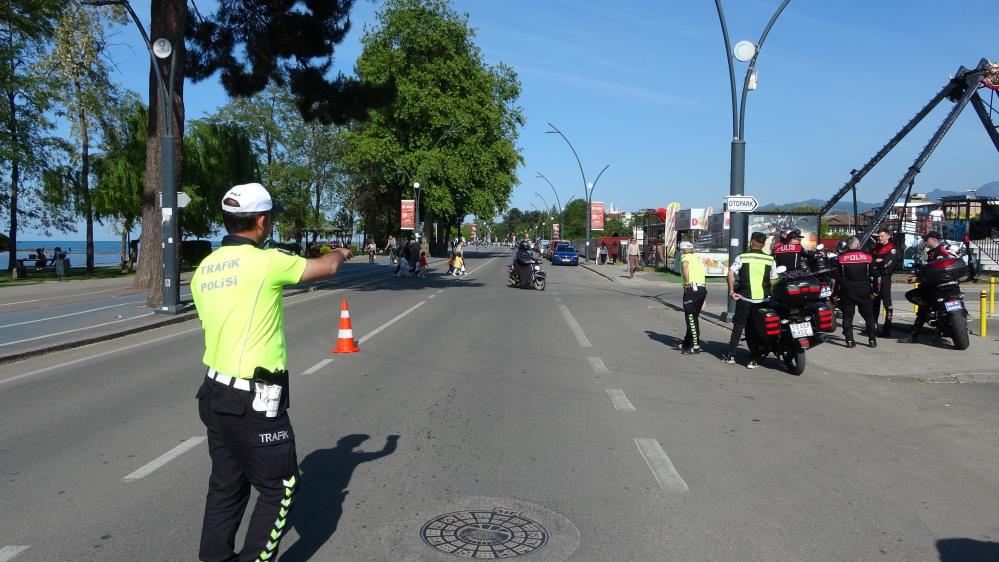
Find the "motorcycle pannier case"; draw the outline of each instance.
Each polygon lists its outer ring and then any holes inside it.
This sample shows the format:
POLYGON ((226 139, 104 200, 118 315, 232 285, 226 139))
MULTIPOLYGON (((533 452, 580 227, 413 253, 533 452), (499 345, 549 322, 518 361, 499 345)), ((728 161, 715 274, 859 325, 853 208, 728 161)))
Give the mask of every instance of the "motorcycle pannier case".
POLYGON ((835 331, 834 309, 823 302, 815 304, 812 308, 812 322, 815 332, 826 332, 830 333, 835 331))
POLYGON ((778 305, 799 305, 818 300, 821 292, 821 282, 814 276, 806 272, 793 272, 783 274, 772 282, 771 297, 778 305))
POLYGON ((938 284, 949 282, 955 282, 967 274, 967 267, 963 260, 952 258, 935 260, 924 265, 918 270, 918 277, 921 283, 938 284))
POLYGON ((781 330, 780 317, 774 309, 766 308, 759 308, 753 314, 751 320, 754 324, 757 334, 767 339, 780 337, 781 330))

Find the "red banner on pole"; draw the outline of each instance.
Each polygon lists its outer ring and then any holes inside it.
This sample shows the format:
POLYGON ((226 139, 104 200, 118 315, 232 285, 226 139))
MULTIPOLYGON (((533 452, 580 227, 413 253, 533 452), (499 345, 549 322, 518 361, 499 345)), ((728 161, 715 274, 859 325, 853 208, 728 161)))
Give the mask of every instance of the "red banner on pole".
POLYGON ((474 240, 478 239, 477 238, 477 224, 475 223, 471 223, 470 227, 471 233, 471 238, 474 240))
POLYGON ((552 238, 556 240, 559 239, 560 235, 560 224, 556 223, 553 223, 552 228, 552 238))
POLYGON ((604 228, 604 202, 591 202, 591 230, 598 230, 602 231, 604 228))
POLYGON ((401 229, 406 230, 415 230, 415 200, 401 200, 401 229))

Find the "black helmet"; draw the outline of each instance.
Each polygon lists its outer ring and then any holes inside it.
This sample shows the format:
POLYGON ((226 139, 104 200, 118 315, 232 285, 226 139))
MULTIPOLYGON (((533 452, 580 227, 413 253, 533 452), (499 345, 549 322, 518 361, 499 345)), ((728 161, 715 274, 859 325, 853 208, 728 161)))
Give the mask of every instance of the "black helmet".
POLYGON ((942 235, 937 231, 928 231, 923 237, 924 241, 930 238, 933 238, 939 241, 942 241, 943 239, 942 235))
POLYGON ((842 254, 848 251, 848 243, 845 239, 837 242, 836 246, 836 250, 837 254, 842 254))
POLYGON ((801 238, 802 236, 800 229, 794 228, 788 228, 790 229, 785 229, 780 232, 779 237, 782 243, 788 243, 792 240, 796 238, 801 238))
POLYGON ((531 248, 530 242, 526 240, 522 240, 519 245, 519 248, 524 249, 526 250, 531 248))

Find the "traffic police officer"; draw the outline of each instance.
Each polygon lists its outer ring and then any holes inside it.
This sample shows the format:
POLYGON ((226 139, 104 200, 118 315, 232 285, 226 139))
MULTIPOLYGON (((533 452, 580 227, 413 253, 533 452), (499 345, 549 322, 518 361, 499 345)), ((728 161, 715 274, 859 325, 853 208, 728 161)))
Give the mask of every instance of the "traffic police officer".
POLYGON ((885 319, 878 336, 886 337, 890 336, 893 317, 893 307, 891 291, 892 285, 892 276, 897 260, 897 250, 891 239, 892 233, 887 227, 880 227, 877 232, 877 238, 878 242, 872 251, 874 278, 873 290, 874 290, 873 308, 876 320, 883 306, 885 319))
POLYGON ((839 255, 836 276, 838 294, 838 303, 843 315, 843 332, 847 348, 855 347, 853 332, 853 320, 858 308, 865 322, 870 348, 876 348, 876 323, 873 309, 872 288, 873 259, 871 255, 860 250, 860 240, 854 236, 847 239, 847 251, 839 255))
POLYGON ((299 478, 293 431, 288 414, 288 378, 282 302, 282 286, 333 276, 351 255, 347 249, 337 249, 317 259, 306 259, 282 250, 261 248, 272 228, 272 213, 278 211, 263 185, 254 183, 232 187, 222 199, 223 220, 227 233, 220 248, 201 261, 190 284, 205 337, 204 363, 208 371, 197 394, 200 417, 206 426, 212 469, 207 493, 199 556, 205 562, 275 560, 287 517, 299 478), (251 486, 260 494, 251 517, 241 553, 234 552, 235 535, 249 499, 251 486))
POLYGON ((688 241, 684 241, 679 244, 681 254, 681 269, 684 287, 683 292, 683 309, 687 326, 685 335, 680 347, 683 354, 692 354, 700 352, 700 341, 699 316, 706 297, 705 275, 704 264, 694 253, 694 245, 688 241))
MULTIPOLYGON (((736 306, 728 351, 722 358, 723 363, 735 364, 735 354, 743 332, 752 314, 770 294, 771 280, 777 277, 776 269, 773 257, 763 252, 763 248, 766 242, 766 235, 761 232, 756 232, 751 235, 749 251, 739 255, 728 271, 728 287, 730 296, 736 301, 736 306)), ((746 334, 747 345, 750 351, 750 358, 746 368, 756 368, 759 355, 759 336, 756 332, 755 322, 750 322, 746 334)))

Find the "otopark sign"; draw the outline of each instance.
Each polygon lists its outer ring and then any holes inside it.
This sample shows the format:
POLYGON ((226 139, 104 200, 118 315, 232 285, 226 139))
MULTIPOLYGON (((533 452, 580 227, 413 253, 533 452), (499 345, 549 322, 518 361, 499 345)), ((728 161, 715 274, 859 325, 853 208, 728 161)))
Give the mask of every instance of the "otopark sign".
POLYGON ((738 212, 747 213, 752 212, 758 207, 758 202, 754 196, 748 195, 740 195, 736 196, 729 196, 725 197, 726 210, 730 212, 738 212))

